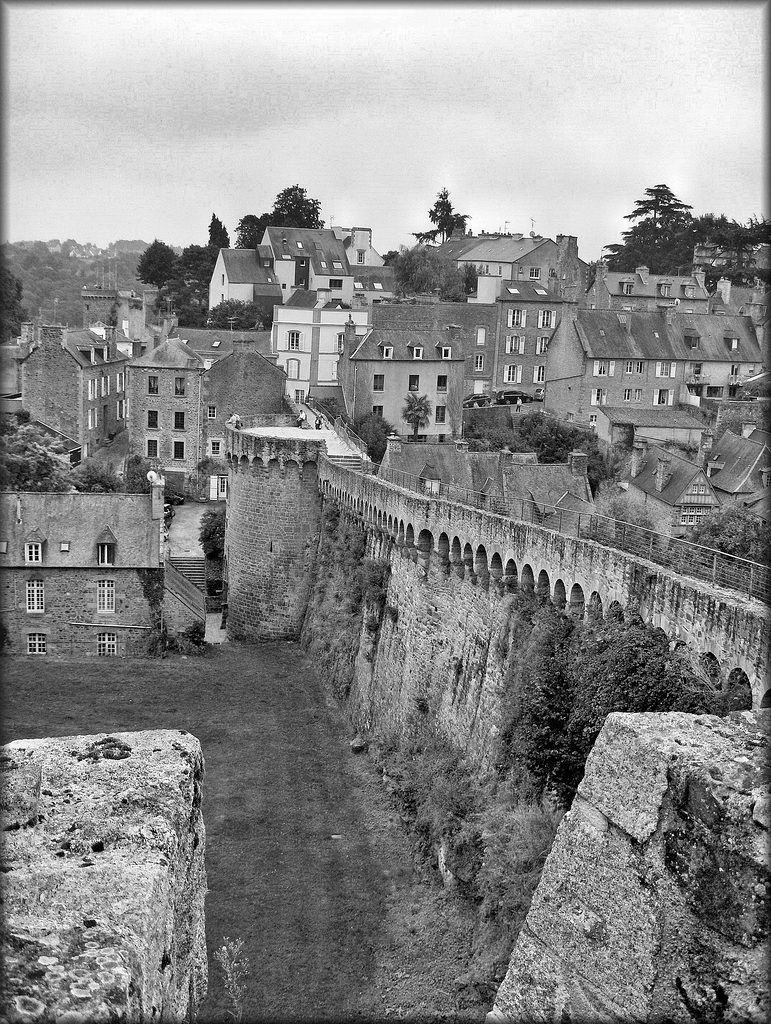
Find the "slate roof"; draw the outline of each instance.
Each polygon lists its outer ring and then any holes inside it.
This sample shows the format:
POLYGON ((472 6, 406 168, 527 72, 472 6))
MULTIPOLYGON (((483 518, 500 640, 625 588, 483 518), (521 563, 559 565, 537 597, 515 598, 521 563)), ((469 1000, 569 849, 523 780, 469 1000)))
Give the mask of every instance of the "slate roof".
POLYGON ((486 326, 494 330, 497 325, 498 307, 493 303, 462 303, 440 302, 425 304, 409 304, 391 303, 376 305, 372 310, 372 324, 374 328, 392 328, 426 330, 443 330, 452 325, 456 325, 466 332, 472 331, 478 326, 486 326))
POLYGON ((771 489, 767 487, 755 491, 741 499, 742 506, 746 508, 756 517, 767 523, 771 520, 771 489))
POLYGON ((771 462, 768 448, 764 443, 739 436, 728 429, 714 445, 709 457, 709 463, 720 463, 724 468, 711 472, 709 479, 714 488, 729 494, 750 493, 761 486, 760 470, 771 462))
MULTIPOLYGON (((350 359, 382 360, 382 346, 387 345, 393 347, 393 360, 404 360, 412 362, 419 368, 421 363, 442 361, 441 347, 453 344, 450 332, 443 330, 416 330, 393 328, 374 328, 366 334, 357 347, 351 354, 350 359), (412 353, 413 347, 423 347, 423 359, 414 359, 412 353)), ((460 345, 455 345, 452 360, 464 360, 464 354, 460 345)))
MULTIPOLYGON (((641 471, 636 477, 627 476, 628 484, 637 488, 668 505, 674 507, 695 478, 701 476, 706 477, 700 466, 672 452, 655 445, 648 447, 641 471), (656 487, 656 474, 659 458, 666 458, 670 460, 668 470, 669 478, 660 492, 656 487)), ((707 487, 710 488, 710 481, 707 479, 707 487)))
POLYGON ((233 331, 222 329, 195 329, 183 327, 176 327, 170 336, 185 343, 191 350, 200 356, 215 357, 222 357, 232 353, 234 341, 251 343, 255 351, 263 355, 271 355, 271 331, 233 331))
POLYGON ((17 524, 16 495, 7 492, 0 495, 0 504, 8 547, 8 555, 0 555, 0 565, 24 565, 24 539, 36 529, 47 542, 41 568, 64 567, 87 567, 97 571, 96 552, 97 539, 107 528, 116 538, 116 568, 134 566, 159 568, 160 522, 150 519, 151 500, 149 495, 114 493, 74 493, 22 492, 19 496, 22 523, 17 524), (61 541, 69 541, 70 552, 60 552, 61 541))
MULTIPOLYGON (((109 345, 102 337, 90 330, 73 330, 66 333, 65 348, 81 367, 86 367, 92 365, 90 354, 90 348, 109 349, 109 345), (88 355, 84 353, 82 349, 89 349, 88 355)), ((114 363, 120 361, 127 361, 128 357, 119 351, 114 357, 104 360, 97 355, 97 364, 107 362, 114 363)))
POLYGON ((692 275, 685 276, 679 275, 659 275, 648 273, 645 280, 637 271, 629 272, 608 271, 604 278, 604 283, 609 292, 618 295, 623 295, 621 286, 622 282, 633 282, 633 294, 628 298, 639 297, 659 298, 664 303, 668 303, 677 298, 684 302, 697 300, 706 301, 709 297, 707 292, 692 275), (671 287, 669 297, 663 297, 658 286, 662 283, 669 283, 671 287), (694 287, 694 296, 689 299, 685 291, 685 287, 694 287))
POLYGON ((380 290, 384 292, 393 292, 395 287, 395 275, 392 267, 388 266, 377 267, 357 265, 353 267, 351 272, 354 278, 354 290, 358 292, 357 284, 361 284, 364 291, 373 291, 380 290), (375 287, 377 283, 381 285, 381 289, 375 287))
POLYGON ((310 258, 314 273, 318 275, 343 276, 351 276, 351 271, 343 241, 337 238, 331 229, 314 229, 267 226, 266 231, 276 264, 286 255, 293 259, 310 258), (333 268, 333 260, 342 263, 342 269, 333 268), (325 267, 320 266, 322 260, 327 263, 325 267))
POLYGON ((593 503, 587 477, 574 475, 569 464, 506 465, 503 475, 503 492, 506 499, 522 499, 534 502, 542 512, 545 505, 569 508, 588 506, 593 503))
POLYGON ((528 281, 516 280, 512 281, 502 280, 499 301, 510 302, 532 302, 542 305, 546 303, 563 302, 561 298, 547 287, 547 283, 542 284, 537 281, 528 281))
POLYGON ((465 256, 465 254, 480 244, 481 239, 478 237, 472 237, 466 236, 458 238, 451 238, 438 246, 434 247, 437 252, 451 260, 457 260, 465 256))
POLYGON ((177 338, 169 338, 157 347, 132 361, 132 365, 139 366, 147 366, 160 368, 191 369, 203 368, 203 362, 195 351, 177 338))
POLYGON ((699 314, 675 313, 671 324, 667 324, 665 311, 624 311, 579 309, 574 326, 587 357, 595 359, 636 359, 738 362, 761 362, 761 351, 751 318, 736 315, 718 316, 707 313, 699 314), (686 339, 688 332, 699 336, 699 349, 692 349, 686 339), (738 337, 739 348, 732 352, 725 340, 726 336, 738 337), (619 317, 627 317, 627 323, 621 322, 619 317))
POLYGON ((453 257, 478 263, 494 261, 501 262, 515 262, 531 253, 550 239, 543 237, 522 236, 521 238, 503 236, 498 238, 478 239, 476 246, 466 251, 460 256, 453 257))
MULTIPOLYGON (((274 272, 271 268, 261 266, 258 257, 259 250, 251 249, 221 249, 229 284, 250 284, 264 286, 274 286, 279 293, 281 289, 274 272)), ((266 253, 266 257, 272 254, 266 253)))
POLYGON ((639 408, 624 406, 600 406, 597 410, 614 423, 632 424, 636 427, 684 428, 704 428, 704 422, 687 411, 664 406, 648 408, 644 407, 639 408))

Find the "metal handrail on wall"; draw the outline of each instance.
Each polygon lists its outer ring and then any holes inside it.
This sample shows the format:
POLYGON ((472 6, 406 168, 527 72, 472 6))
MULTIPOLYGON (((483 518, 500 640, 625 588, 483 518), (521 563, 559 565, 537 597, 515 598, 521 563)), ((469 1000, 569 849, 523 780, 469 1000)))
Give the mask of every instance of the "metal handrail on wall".
POLYGON ((590 540, 626 552, 674 571, 767 603, 771 602, 771 571, 768 566, 691 542, 667 536, 626 522, 590 512, 579 512, 525 499, 508 499, 452 484, 426 480, 399 471, 378 469, 374 477, 430 499, 443 499, 581 539, 590 540))

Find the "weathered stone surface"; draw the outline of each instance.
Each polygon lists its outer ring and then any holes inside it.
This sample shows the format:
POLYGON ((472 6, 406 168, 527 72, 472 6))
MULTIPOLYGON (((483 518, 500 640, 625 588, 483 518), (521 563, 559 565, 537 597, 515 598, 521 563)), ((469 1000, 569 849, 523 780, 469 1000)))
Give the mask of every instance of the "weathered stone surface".
POLYGON ((726 719, 680 714, 610 714, 590 757, 575 803, 562 822, 495 1004, 495 1020, 564 1021, 766 1021, 771 1010, 768 992, 768 914, 771 877, 769 871, 767 810, 761 798, 768 788, 769 711, 735 713, 726 719))
POLYGON ((3 908, 3 975, 0 1000, 7 1022, 46 1021, 75 1022, 156 1020, 183 1021, 206 993, 207 967, 204 927, 205 866, 205 832, 201 812, 201 789, 204 767, 199 741, 183 731, 154 731, 17 741, 2 747, 4 800, 10 808, 29 807, 30 780, 40 782, 34 818, 2 832, 3 908))

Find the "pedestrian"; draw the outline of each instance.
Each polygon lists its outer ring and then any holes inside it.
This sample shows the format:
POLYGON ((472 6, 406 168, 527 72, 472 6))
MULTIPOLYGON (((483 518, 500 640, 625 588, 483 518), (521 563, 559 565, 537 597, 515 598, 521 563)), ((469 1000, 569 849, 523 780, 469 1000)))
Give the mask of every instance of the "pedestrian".
POLYGON ((319 430, 322 429, 322 420, 320 416, 317 416, 315 423, 315 429, 319 430))
POLYGON ((238 414, 234 414, 235 420, 234 429, 240 431, 242 428, 242 422, 240 417, 238 414))
POLYGON ((522 400, 520 395, 519 397, 518 395, 516 405, 516 409, 517 413, 519 413, 521 409, 522 404, 522 400))
POLYGON ((307 418, 305 412, 302 408, 297 419, 297 425, 302 428, 305 424, 307 418))
POLYGON ((222 606, 222 614, 220 626, 220 629, 225 629, 227 620, 228 612, 228 606, 227 601, 223 601, 222 606))

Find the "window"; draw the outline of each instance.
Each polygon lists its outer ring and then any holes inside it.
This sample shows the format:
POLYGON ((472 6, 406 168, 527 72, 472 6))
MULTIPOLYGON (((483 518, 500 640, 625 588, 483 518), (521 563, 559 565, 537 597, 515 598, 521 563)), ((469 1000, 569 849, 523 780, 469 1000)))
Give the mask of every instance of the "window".
POLYGON ((323 270, 327 268, 327 264, 325 260, 321 259, 320 260, 320 266, 323 270))
POLYGON ((219 340, 214 340, 212 343, 212 348, 217 348, 221 346, 221 341, 219 340))
POLYGON ((185 456, 185 443, 182 441, 175 441, 173 444, 173 460, 184 460, 185 456))
POLYGON ((115 543, 99 543, 97 546, 97 560, 99 565, 114 565, 115 561, 115 543))
POLYGON ((383 346, 383 359, 393 359, 393 346, 383 346))
POLYGON ((634 364, 632 360, 626 360, 625 365, 624 374, 630 374, 633 372, 633 368, 634 364))
POLYGON ((484 361, 485 359, 484 354, 477 354, 474 358, 474 371, 479 372, 484 370, 484 361))
POLYGON ((46 654, 47 652, 46 646, 47 638, 45 633, 30 633, 27 638, 27 653, 32 655, 35 654, 46 654))
POLYGON ((532 267, 532 265, 529 269, 529 278, 534 280, 540 279, 541 275, 541 267, 532 267))
POLYGON ((174 430, 184 430, 185 426, 185 413, 182 411, 174 411, 174 430))
POLYGON ((739 339, 735 337, 727 337, 726 340, 728 343, 731 351, 735 351, 738 349, 739 339))
POLYGON ((298 240, 296 242, 297 247, 301 249, 305 248, 304 247, 304 245, 302 241, 298 240))
POLYGON ((597 415, 595 414, 590 414, 589 419, 590 426, 593 430, 595 428, 597 421, 597 415))
POLYGON ((634 402, 642 402, 643 392, 641 388, 634 388, 634 402))
POLYGON ((208 405, 207 410, 207 417, 209 420, 216 419, 216 405, 208 405))
POLYGON ((452 349, 448 346, 444 346, 441 350, 441 359, 451 359, 452 355, 452 349))
POLYGON ((412 349, 412 355, 413 359, 423 359, 423 348, 418 346, 412 349))
POLYGON ((44 598, 44 581, 40 580, 31 580, 26 582, 26 610, 30 613, 41 613, 45 611, 44 598))
POLYGON ((551 310, 539 310, 538 315, 538 328, 545 328, 549 329, 554 327, 556 315, 555 311, 551 310))
POLYGON ((157 375, 149 375, 148 378, 148 394, 153 395, 159 395, 159 387, 158 383, 159 379, 157 375))
POLYGON ((512 308, 507 311, 507 327, 524 327, 526 323, 526 311, 522 309, 512 308))
POLYGON ((573 422, 575 417, 573 412, 568 412, 566 418, 568 422, 573 422))
POLYGON ((623 394, 623 402, 631 402, 632 398, 632 388, 627 388, 629 389, 624 389, 623 394))
POLYGON ((109 394, 109 377, 106 376, 101 378, 101 396, 104 397, 109 394))
POLYGON ((340 271, 343 269, 343 265, 341 261, 334 260, 332 261, 333 269, 340 271))
POLYGON ((174 390, 175 396, 185 396, 185 377, 175 377, 174 390))
POLYGON ((548 271, 548 275, 550 279, 556 278, 557 277, 557 273, 556 268, 550 267, 548 271))
POLYGON ((361 250, 357 250, 357 264, 363 265, 365 261, 365 252, 361 250))
POLYGON ((384 374, 375 374, 373 378, 373 392, 384 392, 384 374))
POLYGON ((634 284, 631 282, 623 282, 621 285, 621 291, 623 295, 629 295, 633 294, 634 284))
POLYGON ((435 423, 442 424, 446 422, 446 407, 444 406, 437 405, 435 409, 435 423))
POLYGON ((504 383, 521 383, 522 379, 522 365, 510 364, 505 366, 504 371, 504 383))
POLYGON ((447 375, 438 375, 437 378, 436 388, 437 392, 447 392, 447 383, 448 379, 447 375))
POLYGON ((686 337, 691 349, 699 349, 700 338, 698 335, 690 335, 686 337))
POLYGON ((654 389, 653 405, 672 405, 673 403, 674 391, 667 389, 654 389))
POLYGON ((590 404, 594 406, 598 405, 602 405, 606 403, 607 393, 606 389, 592 389, 591 392, 590 404))
POLYGON ((518 354, 523 355, 525 352, 525 336, 507 335, 505 342, 505 354, 518 354))
POLYGON ((482 327, 478 327, 476 330, 476 345, 484 345, 486 341, 486 328, 482 327))
POLYGON ((687 374, 692 376, 697 377, 701 376, 702 370, 702 363, 688 363, 686 370, 687 374))
POLYGON ((116 418, 120 420, 121 419, 125 419, 125 400, 121 399, 116 402, 116 418))
POLYGON ((662 283, 660 286, 661 295, 664 297, 670 297, 671 293, 671 285, 662 283))
POLYGON ((707 386, 706 393, 706 398, 723 398, 723 390, 724 390, 722 386, 707 386))
POLYGON ((693 286, 689 285, 685 285, 685 295, 689 298, 693 298, 695 294, 695 290, 693 286))
POLYGON ((338 353, 342 353, 344 349, 345 337, 344 331, 337 334, 336 339, 337 345, 337 349, 338 353))
POLYGON ((408 382, 408 391, 413 392, 417 392, 419 389, 419 375, 409 375, 408 382))
POLYGON ((110 613, 115 611, 115 583, 111 580, 97 580, 97 613, 110 613))
POLYGON ((375 290, 383 290, 383 285, 380 281, 376 281, 372 283, 375 290))
POLYGON ((710 511, 710 505, 703 506, 681 506, 680 525, 694 525, 700 522, 710 511))
POLYGON ((334 380, 338 380, 337 373, 338 367, 337 363, 333 363, 330 368, 330 379, 334 380))
POLYGON ((533 367, 533 383, 541 383, 545 382, 545 364, 540 364, 533 367))
POLYGON ((290 351, 299 351, 301 347, 301 333, 298 331, 289 331, 287 334, 287 346, 290 351))
POLYGON ((154 429, 158 428, 159 424, 159 414, 158 410, 147 410, 147 424, 148 428, 154 429))
POLYGON ((60 541, 60 552, 70 552, 70 541, 60 541))
POLYGON ((147 439, 146 444, 146 452, 148 458, 158 458, 158 443, 157 439, 147 439))
POLYGON ((636 366, 636 370, 634 371, 638 374, 642 374, 644 371, 644 362, 642 361, 637 361, 636 366))
POLYGON ((29 543, 25 543, 25 563, 42 563, 42 544, 38 542, 31 542, 29 543))
POLYGON ((383 405, 372 405, 372 411, 373 415, 383 417, 383 405))
POLYGON ((537 338, 536 342, 535 353, 536 355, 545 354, 547 351, 550 339, 548 336, 546 336, 537 338))
POLYGON ((98 417, 96 409, 89 409, 87 421, 89 430, 96 428, 98 423, 98 417))
POLYGON ((615 372, 615 360, 594 360, 593 372, 593 376, 613 376, 615 372))
POLYGON ((295 401, 299 404, 303 404, 305 400, 305 389, 295 389, 294 395, 295 401))
POLYGON ((110 632, 101 632, 97 634, 97 651, 99 656, 117 656, 117 634, 110 632))
POLYGON ((296 359, 288 359, 286 365, 286 371, 289 379, 299 379, 300 361, 296 359))
POLYGON ((88 379, 88 399, 93 400, 96 396, 96 381, 92 379, 88 379))
POLYGON ((221 440, 217 439, 210 439, 210 451, 212 457, 219 457, 221 454, 221 448, 222 444, 221 440))
POLYGON ((330 278, 329 284, 330 290, 342 290, 343 284, 342 279, 338 279, 330 278))
POLYGON ((676 373, 676 362, 664 361, 658 361, 656 364, 655 377, 675 377, 676 373))

